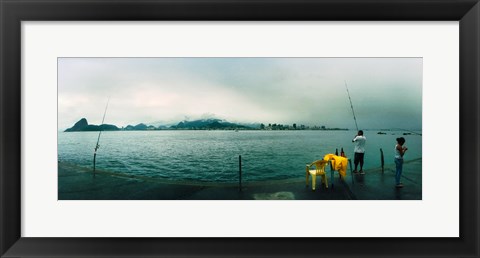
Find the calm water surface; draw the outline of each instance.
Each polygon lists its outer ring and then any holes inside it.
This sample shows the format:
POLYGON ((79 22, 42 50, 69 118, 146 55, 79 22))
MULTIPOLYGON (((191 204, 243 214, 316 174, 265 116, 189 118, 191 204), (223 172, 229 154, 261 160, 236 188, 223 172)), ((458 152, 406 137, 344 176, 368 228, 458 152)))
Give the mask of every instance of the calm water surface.
MULTIPOLYGON (((355 131, 185 131, 166 131, 130 131, 102 132, 99 149, 97 153, 97 169, 171 180, 187 180, 217 182, 234 182, 238 180, 238 155, 242 156, 243 180, 248 181, 258 181, 304 177, 305 165, 325 155, 343 147, 347 156, 353 158, 353 149, 354 145, 351 141, 355 135, 355 131)), ((409 149, 405 156, 405 160, 420 158, 422 154, 422 135, 405 135, 401 132, 388 131, 386 135, 380 135, 375 131, 364 131, 367 139, 364 169, 380 167, 380 147, 384 152, 386 164, 393 164, 395 138, 402 136, 406 138, 406 145, 409 149)), ((93 152, 99 132, 58 132, 58 160, 86 167, 92 167, 93 152)))

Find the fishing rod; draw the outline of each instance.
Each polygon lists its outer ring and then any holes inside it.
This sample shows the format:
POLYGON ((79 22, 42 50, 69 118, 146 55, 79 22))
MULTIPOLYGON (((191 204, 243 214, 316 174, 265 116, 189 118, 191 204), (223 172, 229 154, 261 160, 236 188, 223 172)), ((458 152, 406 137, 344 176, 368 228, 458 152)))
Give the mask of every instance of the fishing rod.
POLYGON ((102 127, 101 127, 104 123, 105 118, 109 102, 110 98, 108 98, 104 113, 103 117, 102 122, 99 129, 100 129, 99 134, 98 136, 96 145, 94 150, 93 165, 93 174, 95 178, 95 173, 96 157, 98 148, 100 147, 99 142, 102 131, 102 127))
POLYGON ((349 99, 352 112, 355 123, 356 128, 357 132, 359 131, 358 128, 357 122, 353 106, 349 92, 346 81, 345 80, 345 85, 348 96, 349 99))

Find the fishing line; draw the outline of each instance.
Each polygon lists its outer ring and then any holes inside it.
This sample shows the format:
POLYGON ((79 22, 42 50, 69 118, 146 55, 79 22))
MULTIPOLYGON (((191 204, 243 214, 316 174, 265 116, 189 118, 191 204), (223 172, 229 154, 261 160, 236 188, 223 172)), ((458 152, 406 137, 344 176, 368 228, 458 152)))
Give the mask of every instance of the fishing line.
POLYGON ((357 132, 359 131, 358 128, 357 122, 353 106, 351 98, 349 93, 349 89, 348 89, 346 81, 345 80, 345 85, 348 96, 349 99, 352 112, 355 123, 356 128, 357 132))

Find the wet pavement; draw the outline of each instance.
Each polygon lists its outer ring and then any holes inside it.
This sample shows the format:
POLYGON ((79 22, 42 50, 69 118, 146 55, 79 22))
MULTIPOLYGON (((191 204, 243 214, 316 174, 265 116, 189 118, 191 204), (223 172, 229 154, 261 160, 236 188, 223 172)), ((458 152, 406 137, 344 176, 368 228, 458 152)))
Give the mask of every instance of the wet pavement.
POLYGON ((352 199, 365 200, 422 200, 422 159, 408 160, 404 162, 401 181, 404 186, 401 188, 395 188, 395 165, 385 167, 383 173, 381 168, 366 170, 365 175, 360 175, 354 174, 354 180, 352 181, 349 174, 345 182, 352 193, 352 199))
POLYGON ((173 182, 104 171, 97 171, 94 177, 91 169, 60 162, 58 164, 58 200, 65 200, 422 200, 422 158, 410 161, 405 161, 402 178, 403 188, 396 188, 394 180, 395 166, 385 166, 383 173, 381 168, 365 169, 365 175, 357 175, 351 176, 351 172, 347 171, 347 177, 342 181, 337 172, 331 173, 327 170, 329 188, 319 185, 321 180, 317 179, 316 191, 312 191, 311 186, 306 186, 304 168, 299 168, 299 178, 261 182, 242 183, 241 191, 238 183, 224 184, 185 182, 173 182))

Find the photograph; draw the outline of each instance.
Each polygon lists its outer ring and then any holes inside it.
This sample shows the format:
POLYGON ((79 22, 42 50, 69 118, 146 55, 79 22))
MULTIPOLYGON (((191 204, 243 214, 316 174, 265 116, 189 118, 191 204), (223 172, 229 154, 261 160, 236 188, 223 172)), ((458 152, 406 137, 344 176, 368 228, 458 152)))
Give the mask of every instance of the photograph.
POLYGON ((419 57, 357 57, 353 58, 299 57, 59 57, 57 61, 58 121, 58 200, 334 200, 422 200, 422 103, 423 59, 419 57))

